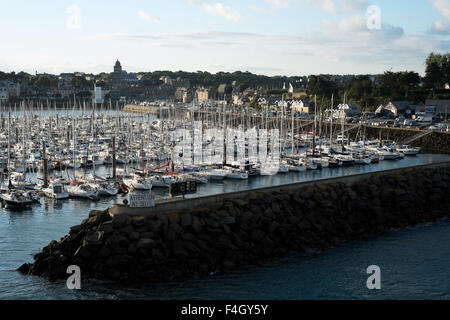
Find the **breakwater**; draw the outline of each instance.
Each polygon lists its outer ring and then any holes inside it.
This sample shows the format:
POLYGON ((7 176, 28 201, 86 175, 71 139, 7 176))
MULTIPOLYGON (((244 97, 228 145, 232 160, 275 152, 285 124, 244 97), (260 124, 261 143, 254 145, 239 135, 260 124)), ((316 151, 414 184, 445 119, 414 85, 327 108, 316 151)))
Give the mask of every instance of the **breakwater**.
POLYGON ((160 281, 183 277, 203 276, 232 269, 241 265, 278 258, 292 251, 298 252, 333 247, 350 240, 383 233, 387 230, 435 220, 448 215, 450 204, 447 192, 450 181, 450 165, 446 164, 406 169, 373 174, 338 178, 322 181, 289 185, 189 201, 161 204, 153 210, 143 210, 134 214, 122 213, 118 210, 92 211, 80 225, 72 227, 68 235, 59 241, 53 241, 34 257, 34 264, 23 264, 19 269, 23 273, 55 279, 67 277, 66 268, 70 265, 80 265, 83 277, 105 279, 129 283, 148 281, 160 281))
POLYGON ((416 130, 412 129, 396 128, 388 128, 366 127, 366 133, 368 137, 378 137, 381 132, 382 139, 390 139, 399 143, 401 143, 415 137, 420 137, 411 143, 414 147, 420 147, 422 151, 429 152, 434 152, 441 153, 450 154, 450 133, 444 132, 431 132, 427 135, 425 131, 416 130))

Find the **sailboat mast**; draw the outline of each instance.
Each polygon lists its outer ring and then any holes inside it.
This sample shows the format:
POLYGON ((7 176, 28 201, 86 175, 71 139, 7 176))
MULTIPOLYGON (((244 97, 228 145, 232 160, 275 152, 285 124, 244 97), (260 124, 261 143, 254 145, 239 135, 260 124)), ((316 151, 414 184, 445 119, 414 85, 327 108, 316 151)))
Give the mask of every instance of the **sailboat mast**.
POLYGON ((315 94, 314 111, 314 125, 313 129, 312 146, 312 154, 314 157, 315 153, 315 145, 316 131, 316 127, 317 109, 317 101, 316 96, 315 94))

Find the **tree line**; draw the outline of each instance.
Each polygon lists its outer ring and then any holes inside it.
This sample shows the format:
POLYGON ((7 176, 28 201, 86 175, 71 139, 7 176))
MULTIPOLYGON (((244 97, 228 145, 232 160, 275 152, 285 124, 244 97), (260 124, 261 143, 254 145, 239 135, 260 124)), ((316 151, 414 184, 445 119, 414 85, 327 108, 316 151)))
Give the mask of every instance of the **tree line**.
POLYGON ((340 103, 344 101, 357 104, 363 109, 374 111, 381 104, 385 104, 390 101, 407 101, 412 104, 424 104, 426 99, 450 99, 450 91, 448 88, 450 81, 450 53, 444 54, 431 53, 425 60, 425 74, 422 78, 417 72, 411 71, 405 71, 397 72, 387 71, 380 75, 375 76, 365 75, 354 76, 350 78, 342 83, 338 83, 330 75, 313 75, 308 78, 308 88, 307 92, 310 97, 316 95, 322 97, 326 104, 330 104, 332 95, 336 103, 340 103))

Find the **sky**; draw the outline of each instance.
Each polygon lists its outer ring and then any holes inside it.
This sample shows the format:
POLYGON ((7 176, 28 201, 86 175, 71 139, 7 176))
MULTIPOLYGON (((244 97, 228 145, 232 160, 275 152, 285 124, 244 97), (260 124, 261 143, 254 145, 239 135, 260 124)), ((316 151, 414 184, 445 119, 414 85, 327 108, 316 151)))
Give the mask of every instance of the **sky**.
POLYGON ((295 76, 315 74, 378 74, 388 70, 397 71, 416 71, 423 75, 425 67, 424 60, 430 52, 450 53, 450 0, 215 0, 121 0, 38 0, 0 0, 0 70, 5 72, 56 73, 79 71, 89 73, 112 72, 115 61, 119 59, 124 69, 129 72, 164 70, 172 70, 220 72, 247 71, 259 74, 295 76))

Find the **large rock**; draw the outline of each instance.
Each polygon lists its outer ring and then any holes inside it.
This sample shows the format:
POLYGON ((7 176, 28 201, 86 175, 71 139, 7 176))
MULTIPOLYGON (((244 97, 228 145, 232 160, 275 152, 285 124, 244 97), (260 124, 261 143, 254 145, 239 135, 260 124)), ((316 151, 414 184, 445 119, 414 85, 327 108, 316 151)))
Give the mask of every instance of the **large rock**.
POLYGON ((200 218, 199 218, 195 216, 193 218, 192 226, 197 233, 201 232, 203 225, 203 224, 200 218))
POLYGON ((153 247, 155 243, 156 242, 152 239, 145 238, 140 240, 139 240, 136 245, 137 248, 140 249, 144 248, 144 249, 153 247))
POLYGON ((192 215, 190 213, 186 213, 181 215, 181 225, 183 228, 187 227, 191 225, 193 221, 192 215))
POLYGON ((114 216, 114 217, 112 221, 112 225, 114 229, 121 229, 129 225, 131 220, 129 216, 122 214, 114 216))
POLYGON ((227 217, 223 217, 221 220, 222 223, 226 225, 228 225, 235 224, 236 222, 236 221, 235 217, 229 216, 227 217))
POLYGON ((178 224, 180 221, 180 214, 178 213, 168 213, 167 216, 168 220, 172 223, 174 224, 178 224))

